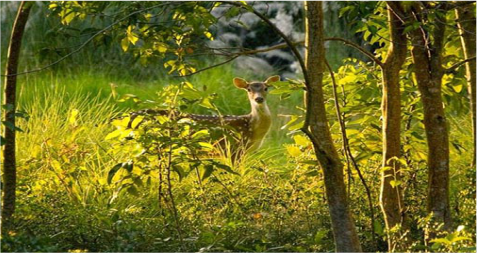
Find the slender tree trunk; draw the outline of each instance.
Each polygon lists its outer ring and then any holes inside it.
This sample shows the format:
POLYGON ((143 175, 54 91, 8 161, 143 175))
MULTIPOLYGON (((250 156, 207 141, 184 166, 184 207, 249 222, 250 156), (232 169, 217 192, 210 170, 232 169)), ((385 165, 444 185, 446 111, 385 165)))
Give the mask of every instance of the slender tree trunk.
MULTIPOLYGON (((435 221, 444 223, 444 229, 449 229, 452 223, 449 200, 449 142, 447 124, 443 104, 441 88, 444 70, 442 66, 441 59, 446 22, 445 17, 436 15, 436 20, 433 31, 433 39, 432 43, 425 37, 427 32, 422 29, 414 30, 411 34, 412 50, 411 50, 413 61, 415 65, 415 74, 417 83, 421 96, 424 112, 424 123, 428 147, 428 188, 427 211, 433 214, 435 221)), ((412 9, 414 13, 407 13, 407 15, 416 17, 416 21, 420 21, 423 17, 419 6, 414 5, 412 9)))
POLYGON ((3 192, 2 215, 2 231, 6 231, 11 228, 13 215, 15 210, 16 192, 16 157, 15 150, 16 146, 15 133, 16 135, 15 127, 16 93, 17 71, 20 53, 22 39, 25 27, 33 3, 22 2, 19 7, 13 27, 10 41, 8 49, 5 84, 4 91, 4 103, 6 107, 4 118, 8 125, 4 129, 5 142, 3 148, 4 167, 3 174, 3 192))
MULTIPOLYGON (((476 56, 476 24, 475 7, 474 3, 469 5, 463 6, 456 9, 456 12, 459 30, 461 37, 462 46, 464 54, 464 59, 469 59, 476 56)), ((475 150, 477 144, 476 139, 476 95, 477 97, 476 88, 476 59, 466 63, 466 75, 468 83, 468 91, 470 98, 470 105, 472 113, 472 118, 473 138, 474 142, 473 157, 472 167, 475 167, 476 163, 476 148, 475 150)))
MULTIPOLYGON (((397 240, 399 236, 390 234, 391 229, 397 226, 404 227, 404 219, 402 193, 400 169, 400 162, 394 158, 400 158, 401 109, 399 75, 400 70, 406 59, 407 43, 405 34, 403 33, 404 27, 397 16, 388 8, 388 23, 390 31, 390 45, 387 53, 387 57, 383 64, 382 70, 383 80, 383 96, 382 101, 383 123, 383 167, 381 177, 380 204, 388 233, 388 251, 403 250, 405 245, 402 239, 397 240)), ((394 5, 391 1, 389 4, 394 5)))
POLYGON ((330 213, 336 249, 339 252, 360 252, 361 248, 356 231, 355 225, 348 206, 346 193, 346 189, 343 176, 343 166, 340 160, 338 153, 333 144, 326 114, 322 86, 325 58, 323 27, 323 17, 322 2, 315 2, 307 1, 305 4, 307 14, 306 25, 306 42, 307 50, 305 62, 308 73, 308 88, 306 96, 307 110, 307 117, 310 122, 305 122, 305 126, 309 126, 309 129, 304 130, 312 141, 317 158, 319 161, 323 170, 326 192, 330 213))

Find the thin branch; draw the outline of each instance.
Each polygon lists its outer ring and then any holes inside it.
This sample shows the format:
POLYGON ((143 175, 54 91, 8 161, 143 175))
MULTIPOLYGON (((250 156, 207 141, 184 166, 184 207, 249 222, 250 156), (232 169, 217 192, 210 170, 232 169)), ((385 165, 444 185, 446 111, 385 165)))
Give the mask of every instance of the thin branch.
POLYGON ((132 16, 142 12, 162 6, 170 4, 171 3, 164 3, 156 5, 150 7, 133 12, 126 16, 114 22, 96 33, 75 50, 62 57, 54 62, 43 67, 28 71, 18 73, 9 75, 0 75, 3 76, 16 76, 26 74, 28 74, 41 71, 51 67, 59 63, 74 54, 78 52, 82 49, 88 44, 96 37, 106 31, 113 27, 115 25, 127 19, 132 16))
MULTIPOLYGON (((354 48, 358 50, 373 61, 374 62, 380 66, 384 65, 383 64, 380 60, 376 58, 373 54, 361 46, 351 41, 347 40, 343 38, 335 37, 331 37, 329 38, 324 38, 324 41, 340 41, 344 43, 346 45, 354 48)), ((233 53, 230 54, 243 55, 248 55, 267 52, 279 49, 283 49, 288 47, 290 46, 286 43, 283 43, 270 47, 262 49, 254 49, 256 50, 249 49, 243 50, 239 52, 233 53)), ((211 50, 234 49, 239 49, 238 47, 235 47, 231 48, 208 48, 211 50)), ((300 41, 291 43, 295 46, 298 45, 303 45, 305 41, 300 41)))
POLYGON ((446 68, 445 73, 449 73, 448 74, 453 72, 462 65, 466 63, 471 61, 476 60, 476 56, 472 56, 474 57, 471 57, 467 59, 461 61, 453 65, 447 69, 446 68))
POLYGON ((175 77, 186 77, 194 75, 207 70, 210 69, 226 64, 234 60, 240 56, 241 55, 236 55, 232 57, 231 57, 225 61, 222 62, 217 64, 212 65, 202 69, 196 71, 192 73, 180 76, 178 75, 172 76, 175 77))
MULTIPOLYGON (((238 54, 243 55, 248 55, 262 53, 271 51, 279 49, 283 49, 288 47, 290 46, 286 43, 282 43, 271 47, 260 49, 250 50, 246 50, 238 53, 238 54)), ((296 42, 292 42, 293 45, 299 45, 304 44, 304 41, 300 41, 296 42)))
POLYGON ((340 41, 344 43, 346 45, 354 48, 360 51, 361 52, 377 64, 382 67, 383 65, 383 63, 378 59, 370 52, 364 48, 357 44, 353 42, 342 38, 336 37, 329 37, 331 38, 326 38, 323 40, 328 41, 340 41))
MULTIPOLYGON (((182 231, 180 224, 179 215, 177 209, 172 191, 171 175, 172 157, 172 145, 170 145, 169 147, 168 158, 167 171, 166 178, 167 176, 168 191, 169 199, 170 197, 171 206, 176 225, 176 230, 177 230, 180 242, 183 244, 183 240, 182 231)), ((170 131, 169 133, 169 138, 170 136, 170 131)))

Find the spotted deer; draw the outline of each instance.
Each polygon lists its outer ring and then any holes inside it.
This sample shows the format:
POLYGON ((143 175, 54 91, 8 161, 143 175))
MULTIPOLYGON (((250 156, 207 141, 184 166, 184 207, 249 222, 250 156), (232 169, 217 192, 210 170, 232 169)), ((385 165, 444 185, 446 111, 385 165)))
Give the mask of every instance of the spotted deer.
MULTIPOLYGON (((242 151, 249 152, 256 150, 262 145, 263 140, 271 126, 272 120, 271 114, 266 102, 268 90, 272 83, 280 81, 280 76, 272 76, 263 82, 256 81, 248 82, 241 78, 234 78, 233 82, 236 87, 247 91, 249 101, 251 105, 251 113, 244 115, 222 115, 224 116, 214 115, 184 114, 177 115, 176 119, 189 118, 200 124, 202 124, 206 126, 215 127, 233 128, 236 132, 240 133, 240 138, 239 143, 243 145, 240 147, 242 151)), ((132 116, 132 119, 143 113, 152 114, 164 114, 168 112, 164 111, 157 111, 148 109, 141 111, 132 116)), ((234 156, 239 156, 238 147, 232 147, 234 156)))
POLYGON ((185 117, 190 118, 199 123, 202 123, 214 126, 230 126, 240 133, 241 141, 246 151, 253 151, 259 148, 262 144, 263 140, 267 133, 272 122, 271 114, 266 102, 268 90, 272 83, 280 81, 280 76, 273 76, 262 82, 256 81, 248 82, 241 78, 234 78, 233 83, 237 88, 246 90, 251 107, 251 113, 244 115, 227 115, 223 116, 211 115, 204 115, 190 114, 185 117))

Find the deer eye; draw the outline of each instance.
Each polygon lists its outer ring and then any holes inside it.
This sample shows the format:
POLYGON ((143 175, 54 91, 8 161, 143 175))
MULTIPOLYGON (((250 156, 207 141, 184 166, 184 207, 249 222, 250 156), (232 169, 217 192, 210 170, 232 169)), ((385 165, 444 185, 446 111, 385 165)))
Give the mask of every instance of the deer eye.
POLYGON ((268 91, 268 87, 265 87, 264 90, 267 91, 268 91))
POLYGON ((250 92, 252 90, 249 88, 247 88, 247 91, 250 92))

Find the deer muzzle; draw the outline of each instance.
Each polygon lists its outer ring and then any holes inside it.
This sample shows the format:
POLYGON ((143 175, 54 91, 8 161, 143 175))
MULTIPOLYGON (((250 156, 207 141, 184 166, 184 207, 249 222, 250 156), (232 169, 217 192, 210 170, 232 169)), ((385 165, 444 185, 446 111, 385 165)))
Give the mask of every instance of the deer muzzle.
POLYGON ((262 97, 256 97, 255 99, 255 103, 256 102, 260 104, 264 102, 264 98, 262 97))

